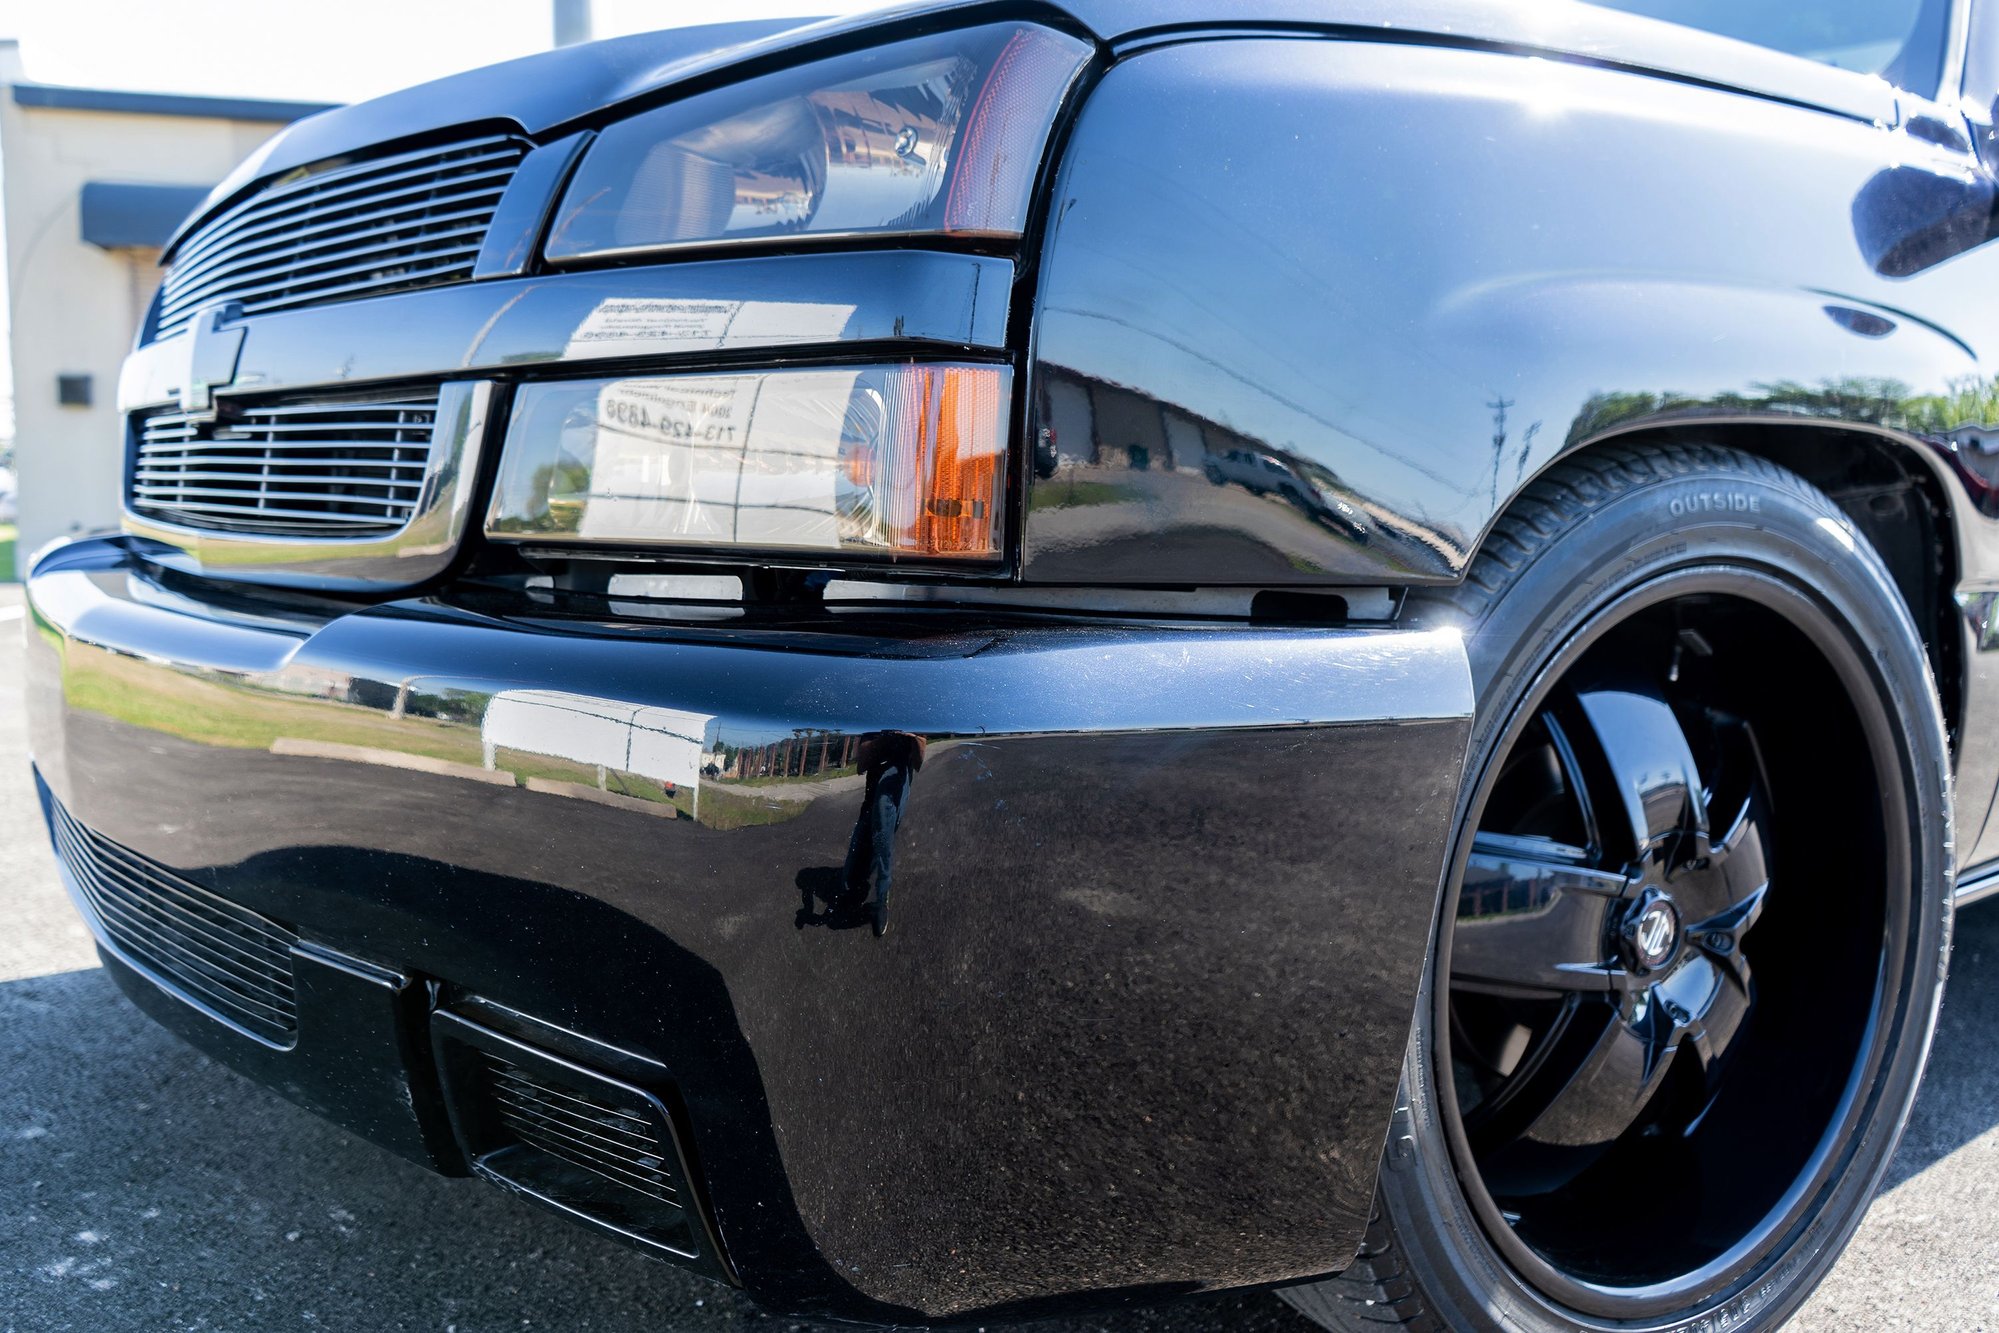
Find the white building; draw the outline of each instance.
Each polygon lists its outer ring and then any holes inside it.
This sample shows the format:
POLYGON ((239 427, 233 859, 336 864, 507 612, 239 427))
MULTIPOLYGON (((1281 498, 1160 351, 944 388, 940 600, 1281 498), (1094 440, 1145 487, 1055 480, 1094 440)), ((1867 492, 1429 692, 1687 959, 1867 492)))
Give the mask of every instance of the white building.
POLYGON ((4 177, 4 222, 15 414, 15 462, 20 489, 19 550, 22 559, 55 536, 117 525, 124 434, 115 405, 118 370, 159 279, 158 249, 188 211, 232 168, 283 125, 326 108, 317 104, 71 88, 23 82, 14 43, 0 41, 0 177, 4 177))

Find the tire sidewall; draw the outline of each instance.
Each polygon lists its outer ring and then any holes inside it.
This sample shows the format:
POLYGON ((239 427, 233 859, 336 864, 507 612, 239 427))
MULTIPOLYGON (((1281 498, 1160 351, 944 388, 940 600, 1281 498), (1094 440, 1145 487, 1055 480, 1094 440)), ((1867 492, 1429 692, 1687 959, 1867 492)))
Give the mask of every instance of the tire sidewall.
POLYGON ((1447 889, 1461 882, 1474 818, 1523 713, 1571 644, 1607 607, 1658 580, 1705 566, 1755 570, 1814 600, 1855 646, 1895 734, 1897 803, 1910 825, 1908 934, 1898 1009, 1858 1140, 1813 1212, 1730 1300, 1690 1314, 1622 1323, 1592 1322, 1549 1302, 1506 1265, 1462 1193, 1438 1095, 1438 1054, 1433 1041, 1437 960, 1453 915, 1447 893, 1439 914, 1381 1177, 1381 1200, 1415 1276, 1438 1315, 1452 1328, 1567 1329, 1590 1327, 1670 1330, 1773 1327, 1798 1307, 1832 1265, 1864 1213, 1907 1119, 1933 1030, 1949 941, 1952 855, 1948 758, 1943 726, 1921 639, 1887 571, 1867 543, 1823 496, 1789 472, 1726 453, 1716 467, 1646 479, 1603 502, 1509 573, 1505 587, 1465 630, 1478 704, 1447 889))

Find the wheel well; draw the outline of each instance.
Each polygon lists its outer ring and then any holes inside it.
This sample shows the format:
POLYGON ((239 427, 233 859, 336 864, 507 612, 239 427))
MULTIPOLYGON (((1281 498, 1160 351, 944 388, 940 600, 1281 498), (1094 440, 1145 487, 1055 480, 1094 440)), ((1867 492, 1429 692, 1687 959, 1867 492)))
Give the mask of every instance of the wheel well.
POLYGON ((1921 634, 1936 682, 1953 749, 1957 746, 1963 701, 1963 644, 1950 594, 1958 579, 1958 550, 1940 480, 1904 445, 1864 432, 1817 427, 1747 423, 1616 435, 1612 440, 1627 447, 1650 439, 1700 441, 1725 445, 1765 458, 1796 473, 1825 493, 1879 552, 1921 634))

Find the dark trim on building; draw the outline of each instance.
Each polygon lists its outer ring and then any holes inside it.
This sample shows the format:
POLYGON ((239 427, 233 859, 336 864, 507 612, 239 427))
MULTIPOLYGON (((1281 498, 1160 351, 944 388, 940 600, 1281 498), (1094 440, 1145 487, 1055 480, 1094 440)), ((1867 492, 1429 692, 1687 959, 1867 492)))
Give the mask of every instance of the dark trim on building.
POLYGON ((208 197, 211 185, 88 181, 80 192, 80 235, 84 242, 107 249, 133 247, 160 248, 181 222, 208 197))

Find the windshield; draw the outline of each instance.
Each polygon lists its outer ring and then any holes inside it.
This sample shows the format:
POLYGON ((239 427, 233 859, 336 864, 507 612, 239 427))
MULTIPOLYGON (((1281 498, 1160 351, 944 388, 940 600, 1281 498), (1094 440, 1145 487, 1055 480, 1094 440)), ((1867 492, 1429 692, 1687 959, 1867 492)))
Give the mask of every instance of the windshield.
POLYGON ((1879 75, 1896 85, 1930 97, 1936 94, 1941 75, 1948 22, 1949 0, 1814 0, 1805 4, 1758 3, 1753 0, 1594 0, 1605 7, 1704 30, 1859 73, 1879 75))

